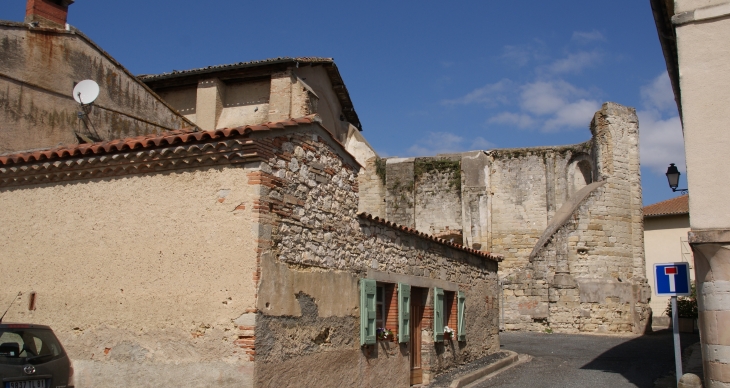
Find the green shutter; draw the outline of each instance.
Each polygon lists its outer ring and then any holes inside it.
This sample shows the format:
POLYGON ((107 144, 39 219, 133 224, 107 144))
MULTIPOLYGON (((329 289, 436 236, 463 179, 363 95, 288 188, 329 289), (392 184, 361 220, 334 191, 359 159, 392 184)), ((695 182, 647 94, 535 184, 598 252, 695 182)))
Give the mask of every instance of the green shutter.
POLYGON ((458 310, 458 314, 457 335, 458 341, 466 341, 465 324, 464 316, 465 310, 465 293, 462 291, 458 291, 458 302, 457 306, 458 310))
POLYGON ((434 332, 434 340, 437 342, 444 342, 444 290, 436 287, 434 289, 434 326, 433 324, 434 332))
POLYGON ((361 279, 360 284, 360 313, 361 317, 360 338, 361 346, 366 345, 371 345, 376 343, 376 329, 375 325, 376 317, 376 281, 368 279, 361 279))
POLYGON ((410 305, 411 289, 410 285, 399 283, 398 286, 398 343, 405 343, 410 341, 410 305))

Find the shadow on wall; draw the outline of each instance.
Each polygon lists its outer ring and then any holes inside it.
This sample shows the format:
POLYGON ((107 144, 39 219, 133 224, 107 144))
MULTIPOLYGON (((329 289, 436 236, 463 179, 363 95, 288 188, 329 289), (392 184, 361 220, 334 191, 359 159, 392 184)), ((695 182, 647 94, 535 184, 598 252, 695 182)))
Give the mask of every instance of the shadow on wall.
MULTIPOLYGON (((605 372, 620 374, 628 381, 638 387, 653 388, 656 380, 673 372, 674 368, 667 370, 657 366, 666 365, 674 365, 674 356, 672 332, 665 329, 624 342, 606 351, 580 369, 593 370, 599 370, 605 372), (634 363, 631 367, 627 368, 625 358, 629 354, 637 359, 646 361, 634 363)), ((683 353, 685 349, 699 341, 699 335, 694 333, 680 333, 683 353)))

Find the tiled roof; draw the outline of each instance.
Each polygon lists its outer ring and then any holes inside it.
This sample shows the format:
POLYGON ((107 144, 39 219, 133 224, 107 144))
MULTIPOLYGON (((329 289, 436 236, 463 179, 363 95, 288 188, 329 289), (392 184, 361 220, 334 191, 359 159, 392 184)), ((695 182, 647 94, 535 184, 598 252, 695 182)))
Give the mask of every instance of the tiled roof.
POLYGON ((334 147, 344 162, 356 169, 361 166, 357 161, 334 136, 321 125, 321 119, 315 115, 259 125, 253 125, 209 131, 178 130, 152 135, 88 144, 81 144, 0 156, 0 187, 6 187, 66 181, 82 180, 175 170, 195 166, 227 165, 266 161, 275 156, 275 150, 269 142, 261 140, 273 137, 285 130, 297 132, 300 125, 305 125, 320 133, 320 137, 334 147), (262 136, 250 136, 260 132, 262 136))
POLYGON ((268 59, 240 62, 229 64, 215 65, 192 69, 184 70, 173 70, 173 71, 154 75, 148 74, 139 75, 138 78, 145 82, 189 75, 216 72, 223 70, 232 70, 258 66, 285 63, 295 63, 297 62, 305 64, 334 64, 333 58, 313 57, 278 57, 268 59))
POLYGON ((120 152, 125 152, 177 145, 195 142, 228 138, 234 136, 247 134, 256 131, 265 131, 278 128, 297 126, 301 124, 310 124, 318 120, 317 116, 311 115, 302 118, 270 123, 206 131, 194 131, 190 129, 184 129, 148 135, 87 144, 80 144, 64 146, 51 149, 5 155, 0 156, 0 166, 8 167, 13 165, 36 162, 58 160, 77 157, 95 156, 120 152))
POLYGON ((651 217, 669 215, 675 215, 688 214, 689 212, 688 195, 682 195, 677 197, 644 207, 643 210, 645 217, 651 217))
POLYGON ((317 57, 280 57, 268 59, 209 66, 200 68, 185 70, 174 70, 169 72, 153 75, 147 74, 139 75, 138 79, 154 88, 154 84, 164 80, 214 73, 239 70, 250 68, 283 64, 287 64, 299 66, 299 64, 308 65, 323 65, 331 82, 333 89, 339 100, 342 108, 342 113, 348 121, 360 130, 362 130, 362 125, 356 112, 348 91, 336 65, 333 58, 317 57))
POLYGON ((362 212, 357 215, 361 218, 375 222, 388 227, 424 238, 452 248, 470 253, 479 256, 498 262, 503 260, 502 256, 483 251, 473 249, 438 238, 432 235, 420 232, 418 230, 394 223, 378 217, 376 217, 366 212, 362 212))

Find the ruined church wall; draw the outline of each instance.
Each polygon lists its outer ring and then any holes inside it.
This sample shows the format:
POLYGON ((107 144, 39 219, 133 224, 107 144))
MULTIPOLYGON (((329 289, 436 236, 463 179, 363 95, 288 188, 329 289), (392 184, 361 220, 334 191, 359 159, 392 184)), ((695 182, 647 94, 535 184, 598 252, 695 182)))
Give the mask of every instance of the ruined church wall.
POLYGON ((236 342, 241 334, 239 319, 255 307, 256 284, 252 278, 256 271, 257 216, 253 212, 258 186, 249 185, 248 168, 221 166, 43 184, 0 189, 0 278, 0 303, 7 307, 19 291, 23 294, 12 306, 4 320, 8 322, 25 322, 51 325, 74 363, 76 387, 156 387, 170 385, 193 387, 250 387, 253 380, 253 363, 236 342), (28 310, 29 292, 36 292, 36 309, 28 310))
POLYGON ((420 231, 433 233, 453 220, 461 223, 462 240, 466 246, 503 255, 505 260, 500 264, 500 277, 504 283, 505 328, 509 330, 546 330, 605 332, 642 332, 646 322, 644 264, 638 141, 638 122, 634 109, 606 102, 591 124, 592 139, 584 143, 566 146, 480 151, 460 154, 461 185, 458 196, 452 198, 443 183, 438 189, 419 190, 419 182, 444 182, 442 172, 417 173, 419 161, 455 158, 451 155, 440 155, 430 158, 388 159, 386 175, 386 219, 411 223, 420 231), (598 181, 604 186, 591 195, 585 204, 575 202, 582 190, 598 181), (391 182, 415 181, 413 191, 397 192, 391 182), (558 215, 575 224, 573 229, 552 224, 558 215), (402 203, 412 208, 404 208, 393 202, 405 198, 402 203), (432 207, 418 205, 431 202, 432 207))
POLYGON ((262 235, 260 263, 261 267, 255 336, 256 385, 261 386, 315 386, 319 387, 376 386, 409 386, 410 366, 407 344, 380 340, 375 346, 360 347, 359 279, 367 277, 392 286, 400 282, 430 289, 436 286, 455 291, 465 291, 467 295, 467 341, 462 343, 433 344, 432 334, 424 334, 424 374, 427 379, 458 364, 470 361, 498 350, 497 262, 358 215, 358 165, 316 132, 287 133, 272 139, 271 145, 274 155, 261 169, 262 196, 257 208, 262 218, 268 220, 262 235))
POLYGON ((543 246, 537 246, 523 268, 505 276, 505 328, 509 330, 543 330, 548 327, 552 330, 564 332, 586 332, 609 333, 625 332, 644 333, 650 311, 647 304, 650 294, 644 275, 640 177, 638 169, 638 124, 634 110, 608 102, 595 116, 591 126, 594 136, 592 153, 596 155, 594 170, 600 180, 585 199, 575 204, 565 203, 575 209, 558 209, 568 215, 566 222, 549 235, 543 246))
POLYGON ((492 162, 487 166, 490 170, 490 181, 487 189, 491 194, 491 240, 487 245, 489 251, 504 255, 505 259, 500 268, 503 277, 515 270, 523 268, 528 264, 530 253, 558 208, 563 204, 569 195, 568 188, 573 183, 569 181, 568 171, 576 155, 587 155, 590 151, 590 144, 584 143, 575 146, 496 150, 487 152, 492 162))

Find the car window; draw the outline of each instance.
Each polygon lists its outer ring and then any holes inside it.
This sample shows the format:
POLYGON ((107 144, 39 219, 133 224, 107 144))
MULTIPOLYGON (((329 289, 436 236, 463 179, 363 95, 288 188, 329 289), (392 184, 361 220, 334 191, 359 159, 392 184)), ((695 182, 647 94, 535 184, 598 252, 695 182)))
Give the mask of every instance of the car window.
POLYGON ((20 364, 29 363, 38 364, 47 362, 63 356, 63 350, 52 331, 45 329, 14 328, 12 329, 0 329, 0 364, 20 364))

